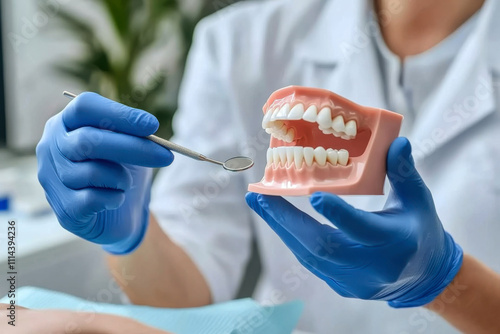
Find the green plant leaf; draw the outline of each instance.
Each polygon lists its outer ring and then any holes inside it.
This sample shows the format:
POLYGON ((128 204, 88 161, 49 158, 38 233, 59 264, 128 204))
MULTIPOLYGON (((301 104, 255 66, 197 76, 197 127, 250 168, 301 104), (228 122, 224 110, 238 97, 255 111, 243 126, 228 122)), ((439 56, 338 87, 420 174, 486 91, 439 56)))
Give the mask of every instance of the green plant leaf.
POLYGON ((130 21, 133 14, 131 3, 130 1, 118 0, 99 0, 102 6, 106 9, 106 13, 111 20, 111 22, 115 29, 118 34, 123 37, 128 37, 130 29, 130 21))

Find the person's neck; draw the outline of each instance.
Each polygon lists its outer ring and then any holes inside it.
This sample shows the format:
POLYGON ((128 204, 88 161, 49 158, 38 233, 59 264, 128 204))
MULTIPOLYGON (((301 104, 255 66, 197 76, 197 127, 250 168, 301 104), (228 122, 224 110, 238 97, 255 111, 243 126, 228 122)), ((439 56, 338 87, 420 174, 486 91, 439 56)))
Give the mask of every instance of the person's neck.
POLYGON ((484 0, 375 0, 376 11, 379 18, 382 34, 389 49, 402 59, 408 56, 421 53, 431 48, 443 40, 452 33, 479 10, 484 2, 484 0))

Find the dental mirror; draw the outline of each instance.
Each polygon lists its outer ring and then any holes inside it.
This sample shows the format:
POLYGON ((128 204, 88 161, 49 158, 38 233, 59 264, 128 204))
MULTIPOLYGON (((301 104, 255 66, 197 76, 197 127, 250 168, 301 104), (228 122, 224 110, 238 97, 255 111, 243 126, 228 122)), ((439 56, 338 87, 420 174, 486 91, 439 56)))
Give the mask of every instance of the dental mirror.
MULTIPOLYGON (((201 154, 174 143, 162 138, 152 135, 145 137, 145 138, 161 146, 170 150, 191 158, 201 161, 205 161, 216 164, 222 166, 226 170, 233 172, 239 172, 244 171, 252 167, 254 164, 253 160, 247 157, 238 156, 228 159, 224 163, 216 160, 211 159, 201 154)), ((77 95, 67 91, 63 91, 63 95, 71 99, 77 98, 77 95)))
POLYGON ((248 169, 252 167, 254 164, 253 160, 247 157, 234 157, 225 161, 223 165, 223 168, 227 170, 236 172, 239 171, 243 171, 248 169))

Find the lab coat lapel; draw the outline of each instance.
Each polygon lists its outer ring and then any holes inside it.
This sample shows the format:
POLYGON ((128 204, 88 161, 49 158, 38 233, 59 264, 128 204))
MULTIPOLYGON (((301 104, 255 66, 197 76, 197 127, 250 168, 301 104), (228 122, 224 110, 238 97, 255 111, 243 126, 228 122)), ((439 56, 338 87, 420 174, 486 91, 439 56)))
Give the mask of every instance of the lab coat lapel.
POLYGON ((322 15, 318 20, 315 28, 298 48, 298 54, 306 61, 303 81, 304 85, 327 89, 363 105, 384 108, 386 107, 383 91, 380 69, 372 37, 374 25, 378 24, 375 18, 371 16, 371 5, 369 1, 363 0, 353 0, 351 1, 332 1, 328 3, 322 15), (349 15, 342 15, 342 13, 349 13, 349 15))
POLYGON ((381 72, 374 45, 371 37, 366 46, 358 50, 350 56, 349 60, 338 64, 337 68, 327 84, 327 88, 361 105, 387 109, 383 88, 381 72))
POLYGON ((432 154, 456 137, 462 134, 493 113, 496 107, 495 98, 495 91, 492 80, 493 60, 488 53, 492 43, 491 36, 493 17, 499 17, 499 7, 495 1, 490 1, 485 3, 480 15, 475 31, 469 37, 454 61, 438 90, 428 100, 419 113, 410 137, 413 147, 415 159, 420 160, 432 154))

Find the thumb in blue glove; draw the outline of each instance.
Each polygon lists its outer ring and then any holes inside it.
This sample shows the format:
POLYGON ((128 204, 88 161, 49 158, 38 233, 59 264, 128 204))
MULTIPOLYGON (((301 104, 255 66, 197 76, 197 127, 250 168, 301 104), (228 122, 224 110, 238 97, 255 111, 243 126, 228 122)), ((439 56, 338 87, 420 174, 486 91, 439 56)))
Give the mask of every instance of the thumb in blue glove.
POLYGON ((309 200, 314 208, 333 223, 337 228, 322 224, 293 206, 281 197, 267 196, 248 192, 246 199, 249 206, 267 222, 305 267, 328 284, 334 290, 342 296, 363 299, 388 301, 392 307, 409 307, 425 305, 439 295, 453 279, 460 268, 463 254, 461 249, 444 229, 436 212, 431 194, 415 168, 411 153, 411 146, 406 138, 397 138, 391 146, 387 158, 387 171, 392 190, 384 210, 379 212, 366 212, 352 207, 336 195, 325 193, 314 193, 309 200))

